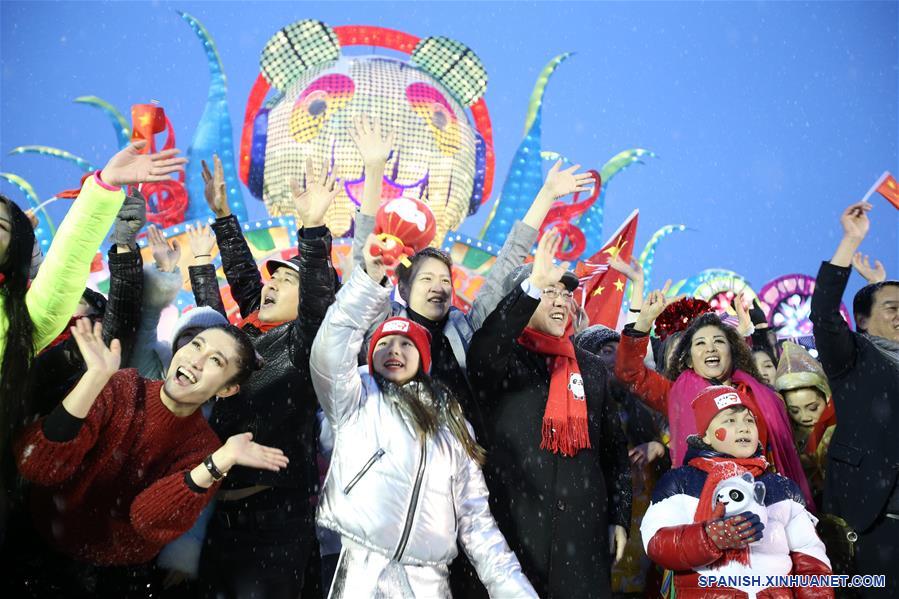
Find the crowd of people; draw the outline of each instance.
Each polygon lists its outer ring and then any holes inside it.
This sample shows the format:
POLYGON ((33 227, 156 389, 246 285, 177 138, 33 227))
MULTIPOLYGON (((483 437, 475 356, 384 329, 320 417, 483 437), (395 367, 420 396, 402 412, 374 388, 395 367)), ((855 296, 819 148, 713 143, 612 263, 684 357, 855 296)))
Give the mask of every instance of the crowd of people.
POLYGON ((453 265, 449 254, 426 247, 390 272, 374 226, 394 137, 379 124, 360 117, 351 130, 367 173, 355 222, 352 261, 337 273, 324 216, 338 193, 338 173, 307 160, 305 180, 290 187, 300 227, 296 256, 267 261, 260 273, 237 217, 230 213, 220 160, 203 168, 212 225, 189 227, 189 249, 170 242, 152 225, 145 232, 155 264, 143 265, 137 241, 147 222, 140 184, 163 179, 184 168, 176 149, 146 155, 137 141, 86 179, 45 257, 36 248, 32 219, 13 202, 0 195, 0 508, 5 588, 22 597, 422 598, 441 597, 766 597, 898 596, 891 566, 899 562, 899 443, 891 441, 899 416, 899 284, 857 251, 868 231, 870 203, 853 203, 840 217, 844 235, 832 258, 821 265, 811 307, 816 351, 776 338, 759 307, 736 299, 737 328, 699 301, 645 288, 639 263, 610 261, 633 285, 630 309, 621 331, 590 323, 573 299, 580 279, 555 257, 563 241, 558 230, 538 234, 553 201, 590 187, 590 174, 554 166, 525 216, 512 228, 469 313, 453 307, 453 265), (886 574, 885 588, 845 589, 814 581, 791 588, 766 576, 886 574), (187 277, 196 301, 163 340, 157 337, 161 311, 172 302, 187 277), (91 262, 111 227, 109 295, 85 288, 91 262), (840 303, 853 266, 869 280, 853 299, 855 330, 840 315, 840 303), (217 255, 240 314, 230 324, 212 259, 217 255), (193 254, 188 274, 177 267, 184 248, 193 254), (707 588, 707 576, 730 577, 727 585, 707 588))

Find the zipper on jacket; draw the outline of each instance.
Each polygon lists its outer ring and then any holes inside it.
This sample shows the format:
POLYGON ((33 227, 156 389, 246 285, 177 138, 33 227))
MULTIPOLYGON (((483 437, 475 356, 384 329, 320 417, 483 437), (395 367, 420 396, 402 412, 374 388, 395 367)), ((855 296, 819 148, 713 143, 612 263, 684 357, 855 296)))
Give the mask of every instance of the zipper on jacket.
POLYGON ((421 439, 421 448, 419 465, 413 489, 412 499, 409 507, 403 532, 398 546, 393 558, 394 560, 399 561, 404 553, 410 534, 416 508, 418 503, 427 455, 426 448, 426 439, 421 439))
POLYGON ((359 481, 384 454, 386 450, 379 448, 370 458, 363 467, 347 485, 344 489, 344 494, 348 494, 359 481))
POLYGON ((450 476, 450 495, 453 512, 454 530, 458 530, 458 518, 454 491, 455 489, 455 476, 450 476))

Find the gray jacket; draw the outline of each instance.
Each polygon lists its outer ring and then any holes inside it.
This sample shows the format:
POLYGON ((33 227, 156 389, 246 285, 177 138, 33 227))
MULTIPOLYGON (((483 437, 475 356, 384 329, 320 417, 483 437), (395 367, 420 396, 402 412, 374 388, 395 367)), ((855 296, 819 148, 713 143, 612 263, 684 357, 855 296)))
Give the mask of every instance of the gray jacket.
POLYGON ((392 403, 393 399, 383 395, 366 367, 358 368, 357 359, 365 333, 387 306, 390 289, 377 284, 360 268, 356 268, 330 307, 313 344, 310 361, 312 381, 321 406, 334 433, 334 448, 317 515, 317 524, 337 532, 369 550, 407 566, 444 567, 457 556, 457 538, 492 597, 537 597, 489 510, 488 493, 480 467, 468 455, 461 444, 445 427, 422 444, 412 426, 392 403))
MULTIPOLYGON (((524 262, 538 236, 538 231, 521 221, 516 221, 472 304, 469 315, 451 306, 444 332, 452 348, 454 356, 462 371, 466 373, 466 357, 468 346, 475 331, 479 329, 486 318, 508 292, 504 287, 505 278, 518 266, 524 262)), ((354 264, 364 267, 364 246, 369 234, 374 231, 375 217, 357 212, 354 225, 353 254, 354 264)), ((401 303, 393 302, 374 320, 373 325, 366 336, 367 339, 379 323, 391 316, 409 317, 404 307, 401 303)), ((361 357, 365 357, 368 353, 363 353, 361 357)))

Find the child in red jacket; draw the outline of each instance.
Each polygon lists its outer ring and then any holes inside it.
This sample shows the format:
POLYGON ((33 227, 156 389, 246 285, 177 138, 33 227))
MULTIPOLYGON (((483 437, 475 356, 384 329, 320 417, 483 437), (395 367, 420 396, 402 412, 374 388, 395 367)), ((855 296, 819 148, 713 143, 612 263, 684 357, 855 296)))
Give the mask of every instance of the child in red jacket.
POLYGON ((824 587, 788 588, 768 585, 767 576, 832 574, 823 544, 815 532, 815 519, 805 508, 803 496, 795 482, 769 471, 769 465, 760 452, 759 421, 742 393, 728 386, 711 386, 702 391, 692 402, 697 428, 703 435, 690 435, 684 465, 665 474, 655 489, 652 503, 642 520, 641 531, 647 555, 659 565, 674 571, 675 593, 680 598, 758 598, 773 599, 800 597, 805 599, 833 597, 833 589, 824 587), (740 584, 724 587, 702 585, 700 575, 732 578, 740 584))

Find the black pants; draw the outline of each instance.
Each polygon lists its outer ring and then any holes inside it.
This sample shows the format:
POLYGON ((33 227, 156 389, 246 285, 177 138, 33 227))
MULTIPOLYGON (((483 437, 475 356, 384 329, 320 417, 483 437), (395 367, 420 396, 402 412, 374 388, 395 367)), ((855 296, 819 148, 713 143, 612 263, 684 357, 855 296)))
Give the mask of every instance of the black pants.
POLYGON ((307 497, 298 496, 297 490, 272 488, 240 501, 219 501, 209 526, 200 562, 199 576, 204 596, 217 599, 297 599, 302 592, 306 569, 312 553, 317 546, 313 522, 313 511, 307 497))

